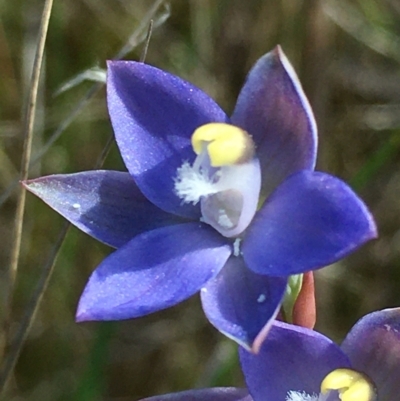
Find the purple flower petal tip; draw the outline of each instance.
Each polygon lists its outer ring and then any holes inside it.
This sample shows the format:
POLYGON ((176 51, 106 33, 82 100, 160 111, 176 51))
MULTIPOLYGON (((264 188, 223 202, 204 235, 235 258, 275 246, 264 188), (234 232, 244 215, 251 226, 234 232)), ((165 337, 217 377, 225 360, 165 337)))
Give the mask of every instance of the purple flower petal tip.
POLYGON ((233 123, 243 128, 251 134, 257 146, 257 153, 263 174, 262 196, 266 196, 291 174, 299 170, 306 169, 312 170, 315 166, 317 150, 317 128, 311 108, 293 68, 279 46, 257 61, 248 75, 247 79, 240 93, 232 118, 233 123))
POLYGON ((201 290, 201 297, 203 308, 208 319, 218 330, 228 337, 234 340, 250 352, 257 353, 268 332, 271 325, 280 309, 281 302, 286 288, 287 279, 258 275, 247 268, 242 257, 232 256, 217 277, 207 283, 201 290))
POLYGON ((90 314, 87 310, 84 309, 84 306, 80 306, 79 304, 75 317, 75 321, 78 323, 88 321, 92 321, 97 320, 92 316, 90 314))
POLYGON ((136 235, 155 228, 181 223, 182 219, 161 210, 144 197, 129 174, 125 172, 99 170, 62 175, 53 175, 23 182, 24 187, 37 196, 77 227, 86 233, 107 244, 117 248, 125 244, 136 235))
MULTIPOLYGON (((295 100, 300 102, 301 106, 304 110, 304 115, 306 119, 310 138, 310 142, 311 148, 309 149, 311 158, 309 159, 310 169, 315 167, 317 153, 318 139, 318 133, 316 121, 310 104, 305 94, 300 81, 295 70, 279 44, 271 52, 275 59, 276 64, 281 65, 290 79, 298 98, 295 100)), ((287 99, 291 101, 296 99, 287 99)))

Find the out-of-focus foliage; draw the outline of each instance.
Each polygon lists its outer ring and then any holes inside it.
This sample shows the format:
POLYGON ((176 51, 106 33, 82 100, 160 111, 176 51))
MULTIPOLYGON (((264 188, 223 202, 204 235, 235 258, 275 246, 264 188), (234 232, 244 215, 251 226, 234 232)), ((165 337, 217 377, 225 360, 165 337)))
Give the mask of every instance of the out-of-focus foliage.
MULTIPOLYGON (((318 329, 339 340, 357 318, 371 310, 400 304, 400 7, 397 0, 186 0, 171 0, 171 17, 153 32, 146 61, 189 80, 210 93, 229 113, 247 72, 256 59, 279 43, 295 66, 315 112, 320 134, 319 169, 337 175, 350 182, 375 214, 381 237, 363 248, 350 258, 324 270, 317 276, 318 329)), ((52 280, 16 369, 9 401, 42 400, 134 400, 140 397, 198 386, 240 384, 241 380, 235 360, 235 346, 223 338, 206 322, 196 297, 172 309, 142 319, 113 323, 74 323, 74 312, 81 291, 91 271, 111 250, 72 228, 61 251, 52 280)), ((64 0, 55 2, 49 30, 34 140, 34 152, 38 152, 54 131, 71 112, 92 83, 87 81, 54 97, 61 86, 91 67, 105 68, 105 60, 114 56, 142 21, 152 4, 149 0, 64 0)), ((2 193, 16 177, 22 148, 21 115, 42 7, 42 1, 2 1, 0 28, 0 185, 2 193)), ((31 177, 92 169, 111 132, 105 104, 105 93, 102 89, 88 104, 70 126, 31 170, 31 177)), ((41 270, 62 224, 62 219, 39 201, 29 196, 25 218, 23 248, 13 313, 12 330, 16 330, 41 270)), ((6 267, 8 263, 15 199, 13 195, 2 207, 0 214, 0 291, 4 292, 6 267)), ((106 168, 125 169, 115 146, 106 161, 106 168)), ((138 46, 127 58, 138 59, 142 49, 138 46)))

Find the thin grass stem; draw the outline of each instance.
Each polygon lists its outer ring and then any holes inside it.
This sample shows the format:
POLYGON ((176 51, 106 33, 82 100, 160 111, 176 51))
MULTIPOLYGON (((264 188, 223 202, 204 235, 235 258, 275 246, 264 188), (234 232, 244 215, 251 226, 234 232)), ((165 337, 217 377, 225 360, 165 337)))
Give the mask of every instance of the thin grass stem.
POLYGON ((5 391, 7 388, 12 374, 24 343, 29 333, 40 303, 49 282, 61 247, 67 234, 70 224, 69 222, 66 222, 60 232, 55 244, 46 264, 44 266, 35 291, 32 296, 31 300, 28 304, 20 326, 10 346, 1 371, 0 372, 0 395, 3 396, 5 391))
MULTIPOLYGON (((33 66, 26 108, 24 115, 24 141, 20 173, 20 180, 26 180, 28 177, 32 146, 36 107, 39 83, 49 22, 52 10, 53 0, 46 0, 44 6, 41 19, 38 37, 38 41, 33 66)), ((26 192, 21 186, 18 196, 15 217, 14 230, 8 274, 7 292, 5 296, 4 312, 5 312, 1 335, 3 336, 0 342, 0 360, 1 360, 8 342, 9 332, 9 322, 11 313, 14 289, 16 280, 21 244, 23 222, 23 218, 25 207, 26 192)))

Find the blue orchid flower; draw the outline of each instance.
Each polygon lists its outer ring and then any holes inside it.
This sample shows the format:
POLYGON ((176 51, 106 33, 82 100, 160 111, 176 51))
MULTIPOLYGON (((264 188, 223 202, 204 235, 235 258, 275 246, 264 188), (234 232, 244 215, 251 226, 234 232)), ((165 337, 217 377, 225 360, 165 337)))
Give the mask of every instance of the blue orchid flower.
POLYGON ((107 94, 109 111, 117 144, 129 173, 113 171, 93 171, 44 177, 26 182, 25 186, 79 228, 97 239, 118 249, 102 262, 89 279, 78 306, 77 320, 114 320, 138 317, 172 306, 200 291, 203 308, 209 321, 220 331, 248 349, 257 352, 280 307, 285 292, 288 276, 314 270, 337 261, 376 235, 375 223, 362 201, 339 179, 315 170, 317 139, 314 117, 294 71, 281 49, 278 47, 257 61, 240 92, 234 112, 230 118, 213 100, 198 88, 169 73, 139 62, 111 61, 108 65, 107 94))
POLYGON ((400 389, 400 307, 374 312, 365 316, 351 329, 340 347, 321 334, 309 329, 280 322, 275 322, 270 331, 267 341, 264 342, 258 355, 254 355, 241 348, 239 352, 247 389, 233 388, 215 388, 191 390, 177 393, 151 397, 143 401, 353 401, 394 401, 399 399, 400 389))

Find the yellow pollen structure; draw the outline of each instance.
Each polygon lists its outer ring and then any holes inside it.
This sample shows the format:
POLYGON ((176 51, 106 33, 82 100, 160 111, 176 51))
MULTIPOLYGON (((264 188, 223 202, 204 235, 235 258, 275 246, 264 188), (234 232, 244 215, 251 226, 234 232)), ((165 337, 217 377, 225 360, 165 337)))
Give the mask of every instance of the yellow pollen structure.
POLYGON ((205 146, 210 159, 211 166, 216 167, 226 166, 236 164, 241 164, 250 160, 254 154, 254 144, 251 138, 247 132, 235 126, 223 123, 210 123, 200 127, 194 131, 191 140, 193 149, 198 156, 203 151, 205 146))
POLYGON ((321 383, 321 393, 324 394, 331 390, 338 390, 342 401, 374 401, 376 396, 374 387, 364 374, 348 369, 337 369, 328 374, 321 383))

